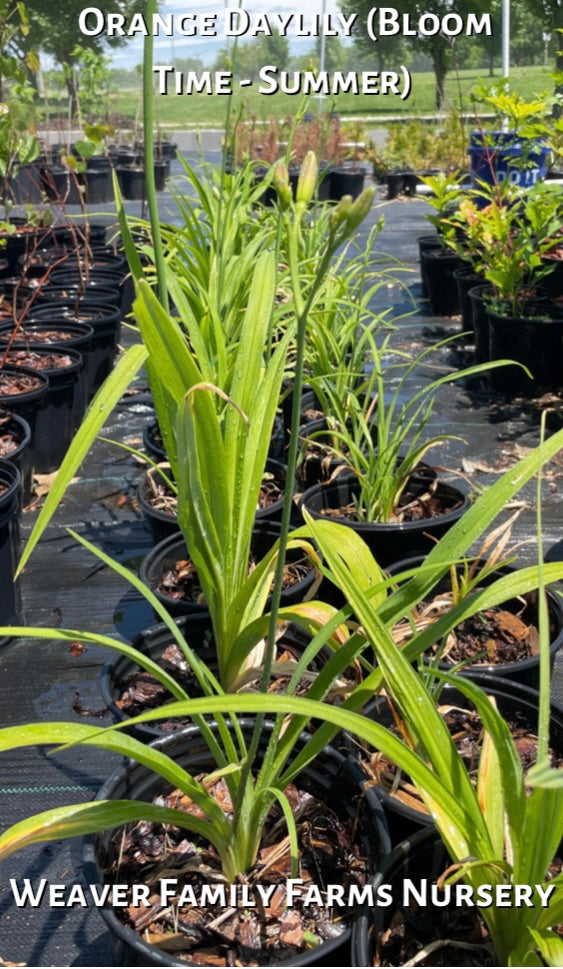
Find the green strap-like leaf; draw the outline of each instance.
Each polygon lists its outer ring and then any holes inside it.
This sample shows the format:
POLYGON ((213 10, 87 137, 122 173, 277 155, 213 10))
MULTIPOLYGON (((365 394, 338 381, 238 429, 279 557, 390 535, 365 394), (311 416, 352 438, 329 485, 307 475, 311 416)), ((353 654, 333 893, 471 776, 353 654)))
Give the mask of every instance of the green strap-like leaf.
POLYGON ((552 967, 559 967, 563 966, 563 939, 553 929, 541 930, 530 929, 531 934, 546 964, 552 967))
POLYGON ((146 802, 119 800, 97 801, 51 809, 33 816, 10 827, 0 838, 0 858, 5 858, 17 850, 35 843, 64 838, 87 835, 116 828, 130 822, 145 820, 163 824, 175 825, 194 832, 214 844, 220 854, 224 853, 224 840, 215 826, 184 811, 164 808, 146 802))
MULTIPOLYGON (((225 694, 215 698, 200 698, 166 705, 167 714, 172 717, 214 713, 227 713, 233 715, 240 713, 289 713, 334 724, 341 730, 348 730, 383 752, 410 774, 414 783, 436 803, 440 805, 447 823, 441 834, 455 857, 464 858, 469 855, 491 858, 491 847, 481 815, 471 811, 466 798, 460 796, 457 790, 453 794, 451 780, 446 784, 412 751, 386 728, 362 716, 339 707, 303 698, 269 694, 225 694)), ((126 721, 125 727, 162 718, 162 711, 153 710, 126 721)))
MULTIPOLYGON (((213 823, 218 825, 220 830, 225 826, 224 814, 217 803, 200 783, 196 781, 171 758, 161 751, 122 732, 116 726, 100 730, 89 725, 55 722, 44 722, 0 729, 0 751, 18 749, 22 747, 38 745, 61 745, 83 744, 111 751, 133 759, 161 776, 175 788, 181 789, 200 805, 213 823)), ((167 705, 160 708, 160 719, 166 715, 167 705)))
POLYGON ((97 435, 108 419, 113 409, 147 358, 147 352, 143 346, 136 345, 129 348, 118 361, 115 367, 93 399, 79 428, 66 454, 25 547, 16 574, 20 574, 62 499, 68 486, 85 458, 97 435))
POLYGON ((445 573, 447 567, 439 568, 438 564, 456 560, 464 557, 472 546, 511 499, 537 471, 539 461, 546 463, 563 448, 563 430, 554 434, 546 441, 527 455, 488 488, 440 540, 426 557, 426 565, 437 565, 437 574, 433 576, 426 572, 414 577, 409 584, 391 596, 381 611, 381 617, 385 622, 394 614, 403 614, 412 601, 421 602, 436 584, 437 580, 445 573))

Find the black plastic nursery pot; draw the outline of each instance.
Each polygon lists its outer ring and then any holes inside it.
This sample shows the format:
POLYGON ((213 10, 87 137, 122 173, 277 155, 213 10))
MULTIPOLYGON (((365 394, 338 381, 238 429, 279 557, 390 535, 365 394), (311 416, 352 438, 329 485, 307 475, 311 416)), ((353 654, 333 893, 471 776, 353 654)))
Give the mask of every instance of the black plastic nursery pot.
MULTIPOLYGON (((152 493, 148 478, 154 474, 156 483, 158 483, 158 472, 149 468, 141 481, 137 490, 137 499, 142 512, 150 528, 153 542, 158 543, 178 532, 178 521, 175 508, 167 510, 159 509, 151 499, 152 493)), ((263 482, 263 486, 266 490, 269 483, 268 476, 272 476, 272 483, 279 489, 285 489, 286 473, 286 466, 274 459, 269 458, 266 463, 266 476, 263 482)), ((256 512, 256 520, 263 521, 281 522, 284 499, 284 495, 276 500, 259 507, 256 512)), ((163 469, 166 475, 170 477, 171 472, 169 468, 163 469)))
MULTIPOLYGON (((173 617, 207 613, 207 605, 165 594, 158 589, 164 574, 176 568, 177 563, 186 561, 188 557, 185 540, 179 531, 175 534, 156 545, 141 562, 139 574, 143 582, 151 588, 159 600, 173 617)), ((259 520, 254 523, 251 545, 251 553, 259 562, 279 537, 279 523, 259 520)), ((307 567, 305 576, 294 584, 282 590, 281 605, 285 607, 302 602, 311 588, 315 579, 316 571, 312 565, 307 567)), ((303 561, 303 554, 298 549, 289 551, 287 559, 289 565, 303 561)), ((269 598, 266 605, 266 612, 269 608, 269 598)))
MULTIPOLYGON (((74 434, 76 409, 75 398, 78 390, 79 399, 84 399, 79 386, 84 366, 82 355, 76 351, 65 348, 64 356, 70 358, 70 364, 59 367, 42 367, 36 371, 44 375, 48 380, 48 388, 42 405, 37 413, 33 443, 34 471, 41 473, 50 473, 58 468, 68 448, 74 434)), ((44 349, 29 351, 31 356, 46 356, 50 353, 44 349)), ((59 354, 64 352, 56 347, 55 353, 59 354)), ((18 354, 23 351, 12 351, 18 354)))
POLYGON ((33 320, 39 322, 50 322, 53 326, 74 323, 85 324, 92 327, 93 331, 90 348, 85 360, 85 379, 90 400, 112 369, 117 350, 121 327, 121 312, 108 304, 99 303, 94 299, 84 299, 75 305, 71 301, 65 302, 53 301, 52 305, 39 308, 33 312, 33 320))
MULTIPOLYGON (((153 543, 157 544, 177 534, 179 529, 175 503, 173 511, 156 507, 151 498, 152 493, 148 476, 154 473, 155 478, 158 483, 158 472, 149 469, 145 474, 137 489, 137 500, 141 511, 150 528, 153 543)), ((171 471, 169 467, 163 470, 170 479, 171 471)))
POLYGON ((149 454, 158 461, 166 460, 166 453, 163 446, 157 419, 150 421, 143 429, 143 445, 149 454))
POLYGON ((70 252, 67 257, 53 272, 53 276, 63 273, 68 273, 79 279, 90 275, 105 274, 109 276, 115 276, 121 281, 128 272, 127 260, 123 255, 115 253, 112 248, 104 246, 98 242, 90 241, 90 252, 87 259, 81 253, 79 266, 76 254, 70 252))
POLYGON ((53 266, 61 264, 68 256, 68 251, 66 245, 62 244, 58 244, 45 248, 39 248, 35 251, 21 256, 18 262, 18 266, 20 274, 28 278, 37 278, 41 279, 45 276, 49 274, 53 266))
POLYGON ((37 417, 44 405, 49 384, 47 376, 30 369, 22 367, 5 366, 0 373, 0 407, 8 409, 26 421, 30 429, 31 437, 29 448, 31 467, 27 469, 26 476, 30 482, 34 470, 38 470, 35 453, 37 440, 37 417))
POLYGON ((110 168, 97 168, 87 168, 84 174, 86 200, 88 204, 105 204, 113 201, 113 189, 111 172, 110 168))
MULTIPOLYGON (((443 909, 429 905, 421 906, 415 902, 403 909, 404 886, 412 884, 418 889, 422 885, 430 885, 452 864, 440 838, 434 829, 430 828, 407 838, 392 851, 371 883, 374 895, 381 889, 384 902, 390 897, 396 904, 386 907, 381 905, 363 906, 353 923, 351 949, 351 967, 367 967, 376 965, 415 965, 411 962, 376 962, 376 942, 379 936, 389 928, 392 917, 399 918, 399 912, 404 914, 407 933, 410 927, 416 938, 422 936, 427 942, 431 940, 434 926, 443 909)), ((441 950, 435 957, 448 960, 439 963, 444 966, 457 965, 460 958, 467 957, 454 943, 441 950)), ((473 958, 479 961, 463 962, 468 966, 498 965, 490 961, 485 962, 483 952, 479 949, 473 958)), ((445 928, 450 937, 452 932, 445 928)), ((432 964, 426 961, 419 964, 432 964)))
POLYGON ((110 255, 106 252, 100 253, 94 248, 94 263, 89 269, 86 275, 81 275, 76 265, 69 261, 63 266, 59 267, 51 274, 50 281, 53 287, 64 286, 73 291, 78 291, 79 295, 86 295, 90 298, 95 297, 119 307, 124 316, 131 311, 134 297, 134 285, 122 258, 110 255))
POLYGON ((461 261, 458 255, 444 248, 428 249, 421 252, 421 260, 430 308, 433 314, 444 316, 453 316, 459 314, 460 310, 458 290, 454 272, 462 266, 461 261))
POLYGON ((330 201, 332 188, 332 173, 333 169, 331 164, 326 163, 321 163, 319 167, 319 173, 317 187, 317 198, 319 202, 323 202, 330 201))
POLYGON ((109 309, 118 309, 120 302, 118 286, 110 282, 97 279, 90 279, 81 286, 77 283, 76 279, 68 279, 64 281, 60 278, 57 283, 51 281, 38 292, 33 309, 33 315, 40 309, 50 307, 53 303, 57 304, 61 303, 78 308, 85 301, 95 301, 109 309))
POLYGON ((403 173, 404 177, 404 191, 407 196, 416 197, 418 187, 424 183, 421 180, 421 173, 409 170, 407 170, 403 173))
POLYGON ((83 244, 85 238, 88 237, 90 245, 104 245, 107 237, 108 225, 100 222, 95 222, 90 219, 87 226, 83 223, 73 221, 57 227, 57 238, 64 244, 69 244, 73 250, 79 245, 83 244))
MULTIPOLYGON (((19 348, 27 346, 34 348, 57 347, 62 349, 71 348, 84 354, 89 351, 94 329, 88 324, 67 322, 63 324, 55 324, 41 321, 35 322, 35 314, 32 314, 19 328, 12 346, 19 348)), ((6 345, 14 329, 11 323, 0 325, 0 345, 6 345)))
POLYGON ((0 282, 0 296, 3 296, 3 304, 9 306, 12 315, 14 306, 17 310, 22 310, 39 296, 39 280, 35 279, 26 279, 17 275, 5 276, 0 282))
POLYGON ((20 473, 21 483, 22 505, 27 505, 31 501, 32 493, 33 465, 33 457, 31 449, 31 429, 28 422, 23 418, 1 406, 0 411, 0 442, 3 446, 0 451, 0 457, 16 467, 20 473))
POLYGON ((299 439, 301 460, 297 470, 299 486, 299 490, 305 491, 318 484, 326 483, 338 469, 344 464, 344 460, 336 456, 330 447, 331 441, 327 418, 320 418, 309 421, 301 426, 299 439))
MULTIPOLYGON (((431 816, 408 788, 400 786, 401 778, 396 776, 392 779, 390 775, 385 783, 381 775, 376 784, 377 792, 386 813, 392 844, 396 845, 426 828, 435 828, 431 816), (398 781, 396 789, 392 786, 398 781)), ((505 719, 513 722, 534 732, 537 728, 539 704, 539 695, 535 689, 530 688, 523 683, 482 672, 472 674, 471 679, 489 695, 493 697, 499 711, 505 719)), ((369 703, 364 714, 371 719, 388 727, 393 726, 393 714, 384 697, 380 696, 369 703)), ((563 752, 563 709, 552 704, 550 720, 550 744, 557 753, 563 752)), ((451 684, 444 684, 439 701, 439 705, 475 710, 459 689, 451 684)), ((469 766, 470 770, 476 771, 478 764, 478 751, 472 750, 468 741, 467 747, 462 756, 471 758, 469 766)), ((357 745, 352 740, 351 751, 355 756, 359 756, 357 745)), ((370 755, 363 754, 361 758, 365 762, 370 755)), ((383 765, 379 762, 378 769, 383 772, 383 765)))
POLYGON ((42 186, 41 165, 34 162, 28 164, 24 164, 19 170, 16 176, 9 180, 8 194, 15 204, 22 205, 37 203, 42 202, 42 186))
MULTIPOLYGON (((438 482, 438 492, 453 509, 437 516, 414 521, 396 522, 360 522, 338 515, 333 512, 346 507, 360 494, 358 480, 354 477, 343 473, 330 483, 315 485, 302 495, 300 503, 316 520, 327 516, 334 521, 352 528, 363 538, 380 566, 385 567, 402 558, 408 558, 416 554, 425 555, 435 543, 463 514, 469 506, 469 499, 459 490, 444 482, 438 482), (417 548, 417 552, 405 550, 417 548)), ((429 477, 427 472, 413 472, 409 487, 415 496, 423 493, 428 489, 429 477)))
POLYGON ((169 164, 167 160, 154 160, 154 169, 155 187, 156 191, 162 191, 165 189, 166 181, 166 177, 169 172, 169 164))
POLYGON ((469 290, 468 295, 472 310, 472 321, 474 338, 475 356, 478 363, 489 362, 490 358, 490 346, 489 321, 488 302, 487 297, 491 297, 493 290, 489 284, 481 284, 469 290))
POLYGON ((116 170, 121 190, 125 199, 130 200, 144 200, 146 190, 144 169, 139 167, 117 167, 116 170))
POLYGON ((43 189, 49 199, 55 202, 67 205, 80 205, 85 199, 83 180, 81 176, 72 172, 64 166, 54 165, 45 165, 42 170, 43 189))
MULTIPOLYGON (((101 673, 100 688, 104 701, 116 720, 122 722, 136 714, 164 704, 173 699, 171 695, 127 656, 116 654, 105 666, 101 673), (124 712, 121 698, 130 691, 135 699, 135 714, 124 712), (141 678, 141 683, 131 681, 136 675, 141 678)), ((187 677, 180 683, 191 697, 204 695, 179 650, 171 663, 168 653, 163 662, 163 655, 175 641, 167 625, 160 622, 137 635, 132 646, 169 671, 175 679, 187 677)), ((209 614, 178 617, 177 624, 191 649, 203 660, 215 675, 219 676, 217 656, 209 614)), ((147 742, 184 728, 190 721, 166 720, 165 710, 162 721, 134 725, 127 730, 147 742)), ((289 653, 297 659, 311 639, 290 626, 279 640, 278 647, 285 653, 289 653)), ((311 663, 311 668, 318 672, 328 653, 311 663)))
MULTIPOLYGON (((534 690, 539 687, 539 653, 510 661, 499 663, 486 662, 482 659, 464 664, 462 672, 465 677, 475 679, 485 676, 511 681, 534 690)), ((550 664, 552 669, 557 654, 563 645, 563 599, 548 589, 547 596, 550 633, 550 664)), ((537 606, 535 593, 529 593, 504 603, 504 609, 520 616, 524 621, 537 626, 537 606)), ((423 565, 424 557, 415 556, 392 564, 388 571, 393 575, 423 565)), ((516 570, 510 566, 501 566, 484 579, 482 585, 486 587, 503 575, 507 575, 516 570)), ((429 602, 435 593, 451 591, 451 583, 448 576, 444 577, 435 589, 427 595, 429 602)), ((452 671, 452 663, 444 660, 439 662, 441 668, 447 671, 452 671)))
POLYGON ((397 171, 393 172, 389 172, 386 176, 387 194, 387 200, 392 200, 398 197, 405 189, 405 172, 401 171, 397 171))
MULTIPOLYGON (((23 326, 19 328, 16 339, 12 344, 12 348, 19 349, 25 348, 34 349, 57 348, 64 351, 68 348, 78 351, 85 362, 92 345, 92 340, 94 332, 92 327, 86 324, 70 323, 56 327, 47 323, 34 323, 31 316, 23 326)), ((84 413, 88 399, 87 370, 86 364, 76 389, 75 400, 74 427, 77 427, 84 413)), ((11 325, 0 326, 0 346, 7 342, 13 330, 11 325)))
POLYGON ((350 195, 354 199, 358 197, 363 190, 365 178, 365 172, 351 169, 344 167, 333 167, 330 179, 330 200, 337 201, 346 195, 350 195))
MULTIPOLYGON (((129 717, 118 704, 119 699, 127 685, 129 678, 134 671, 138 671, 139 667, 127 656, 116 654, 103 668, 100 681, 100 689, 104 701, 116 720, 122 722, 129 717)), ((215 647, 211 645, 213 636, 209 613, 202 613, 201 615, 181 616, 177 618, 177 624, 189 645, 210 667, 216 654, 215 647)), ((133 647, 157 662, 161 660, 164 652, 174 639, 167 625, 160 622, 138 634, 132 643, 133 647)), ((177 720, 175 726, 166 731, 162 730, 157 723, 138 724, 129 729, 133 734, 146 741, 153 741, 165 735, 183 728, 187 725, 177 720)), ((161 705, 165 700, 157 698, 151 705, 161 705)), ((172 674, 177 676, 176 672, 172 670, 172 674)), ((183 668, 188 665, 184 661, 183 668)))
MULTIPOLYGON (((365 780, 354 764, 328 746, 297 779, 296 784, 327 806, 325 812, 334 812, 342 823, 357 825, 357 837, 362 855, 369 860, 371 871, 388 855, 389 843, 384 816, 376 795, 365 784, 365 780)), ((101 911, 112 933, 115 945, 116 963, 129 966, 186 966, 185 960, 146 941, 119 918, 108 903, 101 911)), ((97 794, 97 800, 132 799, 148 801, 169 791, 171 786, 141 765, 130 762, 129 766, 116 770, 97 794)), ((351 929, 348 922, 339 934, 303 951, 286 946, 268 958, 262 950, 262 965, 296 966, 348 964, 351 929)), ((198 729, 192 726, 172 736, 156 742, 156 746, 172 757, 174 761, 193 775, 205 774, 215 769, 215 764, 198 729)), ((111 831, 102 833, 86 843, 84 848, 85 876, 88 883, 107 883, 104 873, 115 862, 116 854, 111 831)), ((263 725, 258 757, 263 756, 272 725, 267 723, 263 725)), ((246 739, 250 740, 253 720, 240 720, 246 739)), ((335 910, 336 925, 340 927, 342 915, 351 915, 343 907, 335 910)), ((322 815, 322 811, 313 812, 312 823, 322 815)), ((141 868, 135 882, 143 881, 141 868)), ((259 952, 250 949, 250 955, 258 956, 259 952)), ((203 960, 197 959, 200 965, 211 964, 203 960)), ((218 727, 212 723, 211 728, 216 732, 218 727)), ((177 873, 183 885, 182 875, 177 873)))
POLYGON ((560 249, 561 255, 559 256, 547 253, 542 256, 542 264, 550 270, 549 274, 543 277, 541 281, 542 287, 551 299, 558 299, 563 296, 563 248, 560 249))
MULTIPOLYGON (((148 453, 157 461, 167 460, 157 419, 153 419, 143 429, 143 444, 148 453)), ((286 437, 283 415, 278 413, 275 417, 269 446, 268 457, 279 461, 283 459, 285 455, 286 437)))
POLYGON ((20 223, 13 217, 10 221, 16 225, 16 233, 0 233, 0 239, 3 244, 1 248, 2 258, 8 261, 9 276, 19 272, 19 261, 22 256, 26 256, 34 251, 40 246, 45 247, 56 243, 56 229, 49 227, 31 227, 20 223))
POLYGON ((519 366, 506 366, 492 370, 489 375, 490 384, 497 390, 506 394, 534 394, 541 390, 552 390, 563 386, 563 319, 549 317, 543 308, 538 307, 538 315, 531 318, 504 316, 489 309, 489 347, 490 359, 511 359, 526 366, 531 373, 531 377, 519 366))
POLYGON ((428 298, 428 289, 425 274, 425 267, 422 260, 422 256, 423 252, 435 249, 444 249, 443 243, 437 233, 421 236, 417 238, 419 257, 421 280, 421 294, 422 298, 428 298))
MULTIPOLYGON (((19 525, 21 482, 20 473, 17 467, 9 461, 0 460, 0 587, 2 591, 0 597, 0 625, 4 626, 18 624, 21 606, 19 583, 13 581, 19 555, 20 529, 19 525)), ((0 645, 4 645, 8 639, 0 638, 0 645)))
POLYGON ((461 316, 462 330, 473 333, 473 309, 469 293, 473 288, 483 284, 483 278, 470 267, 455 269, 453 275, 456 282, 458 293, 458 303, 461 316))

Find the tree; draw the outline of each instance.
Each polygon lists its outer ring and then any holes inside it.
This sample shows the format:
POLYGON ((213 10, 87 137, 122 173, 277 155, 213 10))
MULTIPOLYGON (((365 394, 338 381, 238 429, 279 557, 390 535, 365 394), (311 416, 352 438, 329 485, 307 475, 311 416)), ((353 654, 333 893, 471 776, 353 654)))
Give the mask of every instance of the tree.
POLYGON ((7 214, 12 205, 8 188, 10 177, 16 174, 19 167, 37 156, 39 147, 35 132, 36 111, 34 101, 35 91, 28 81, 28 72, 34 73, 39 65, 36 53, 29 49, 24 56, 22 49, 28 32, 27 14, 23 3, 12 5, 9 0, 0 0, 0 192, 7 214))
MULTIPOLYGON (((85 6, 84 0, 64 0, 64 3, 57 3, 52 0, 26 0, 30 29, 25 41, 25 50, 37 48, 53 56, 62 67, 66 64, 70 69, 66 71, 65 81, 73 110, 76 110, 77 100, 76 72, 71 69, 76 65, 79 56, 75 52, 78 44, 81 49, 87 49, 99 54, 103 52, 105 45, 116 46, 124 42, 127 38, 115 37, 109 38, 103 34, 97 37, 82 35, 79 29, 79 16, 85 6)), ((111 11, 128 17, 135 13, 142 13, 145 9, 145 0, 112 0, 111 11)))
MULTIPOLYGON (((432 62, 436 82, 435 97, 435 107, 438 111, 443 106, 445 79, 452 62, 452 54, 456 38, 445 35, 442 31, 429 36, 418 35, 414 37, 401 38, 400 34, 375 41, 370 40, 367 33, 368 15, 373 6, 371 0, 344 0, 342 5, 346 13, 357 13, 358 17, 354 29, 355 35, 361 38, 363 49, 370 43, 375 54, 380 44, 390 41, 407 41, 410 45, 415 44, 417 48, 427 52, 432 62)), ((425 15, 434 15, 441 21, 443 17, 454 12, 465 20, 468 14, 478 15, 489 11, 490 5, 483 0, 458 0, 453 9, 451 0, 396 0, 394 7, 399 16, 399 21, 402 25, 403 17, 410 18, 410 29, 416 29, 420 19, 425 15)), ((545 0, 545 2, 557 3, 561 0, 545 0)))
POLYGON ((225 47, 220 49, 213 64, 213 70, 233 70, 234 76, 240 79, 245 78, 253 81, 258 78, 261 67, 268 64, 274 65, 281 70, 286 70, 289 62, 289 40, 275 31, 271 36, 262 35, 251 41, 242 42, 237 45, 235 53, 233 48, 225 47))
POLYGON ((563 73, 563 0, 525 0, 526 4, 529 8, 532 14, 538 18, 542 26, 543 31, 554 34, 560 31, 556 45, 556 70, 563 73))
POLYGON ((395 69, 394 65, 402 63, 408 64, 410 60, 410 55, 406 41, 401 35, 380 38, 376 44, 367 34, 366 25, 367 14, 373 5, 369 0, 341 0, 339 5, 345 15, 356 13, 358 18, 352 29, 354 40, 353 46, 367 64, 375 62, 376 68, 379 72, 388 69, 395 69))
POLYGON ((285 36, 276 31, 270 36, 262 35, 259 39, 260 48, 264 59, 261 63, 274 65, 280 70, 286 70, 289 64, 290 50, 289 39, 285 36))
MULTIPOLYGON (((347 58, 346 50, 342 42, 338 36, 333 37, 325 37, 324 52, 324 69, 331 73, 335 71, 339 71, 344 70, 347 58)), ((315 54, 318 59, 320 66, 321 48, 321 37, 319 36, 315 42, 315 54)))
POLYGON ((560 123, 563 116, 563 0, 526 0, 531 12, 540 18, 545 32, 550 32, 556 35, 556 61, 555 65, 556 77, 556 82, 555 92, 559 99, 553 108, 553 115, 560 123))

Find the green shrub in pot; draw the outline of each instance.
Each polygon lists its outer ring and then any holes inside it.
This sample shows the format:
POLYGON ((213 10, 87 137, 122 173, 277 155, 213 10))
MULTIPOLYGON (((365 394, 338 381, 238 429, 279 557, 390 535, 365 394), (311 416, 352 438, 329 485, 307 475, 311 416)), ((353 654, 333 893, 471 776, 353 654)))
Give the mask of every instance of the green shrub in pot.
POLYGON ((550 270, 542 260, 542 256, 550 250, 561 223, 562 202, 557 186, 541 183, 533 187, 524 198, 511 184, 505 181, 499 194, 492 189, 487 206, 480 207, 470 193, 460 205, 457 214, 452 217, 452 223, 463 225, 464 231, 461 253, 494 289, 488 303, 497 311, 515 317, 525 315, 526 304, 533 300, 537 287, 550 270))
POLYGON ((36 136, 37 107, 35 102, 36 90, 29 80, 29 73, 39 69, 39 58, 34 50, 29 50, 23 61, 16 56, 18 44, 29 31, 27 11, 23 3, 13 4, 7 0, 0 0, 0 49, 2 56, 0 75, 0 173, 1 197, 5 212, 5 221, 0 221, 0 228, 3 233, 11 234, 16 228, 10 221, 9 214, 14 204, 9 181, 15 177, 22 166, 33 161, 39 155, 39 142, 36 136))

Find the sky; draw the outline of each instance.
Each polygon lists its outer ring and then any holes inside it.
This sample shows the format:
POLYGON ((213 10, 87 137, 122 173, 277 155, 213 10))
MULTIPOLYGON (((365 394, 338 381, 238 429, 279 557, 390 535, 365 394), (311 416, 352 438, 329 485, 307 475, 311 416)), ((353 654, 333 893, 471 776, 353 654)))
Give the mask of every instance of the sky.
MULTIPOLYGON (((171 0, 158 6, 160 14, 193 14, 204 15, 217 14, 217 38, 199 36, 190 38, 179 35, 154 37, 155 61, 168 64, 172 58, 198 57, 207 65, 213 61, 219 49, 233 40, 225 37, 223 27, 223 14, 225 7, 237 7, 237 0, 228 0, 224 4, 219 0, 200 0, 195 7, 182 0, 171 0)), ((243 7, 250 15, 252 24, 256 16, 276 14, 302 16, 306 28, 311 28, 311 17, 316 14, 320 15, 323 11, 335 18, 338 13, 337 0, 323 0, 312 0, 304 6, 296 0, 277 0, 272 4, 271 0, 245 0, 243 7)), ((143 37, 139 35, 128 38, 122 46, 113 49, 110 53, 113 66, 131 69, 142 60, 143 37)), ((289 27, 288 37, 292 54, 300 55, 311 49, 315 37, 294 37, 289 27)), ((111 10, 111 4, 99 5, 100 10, 111 10)))

